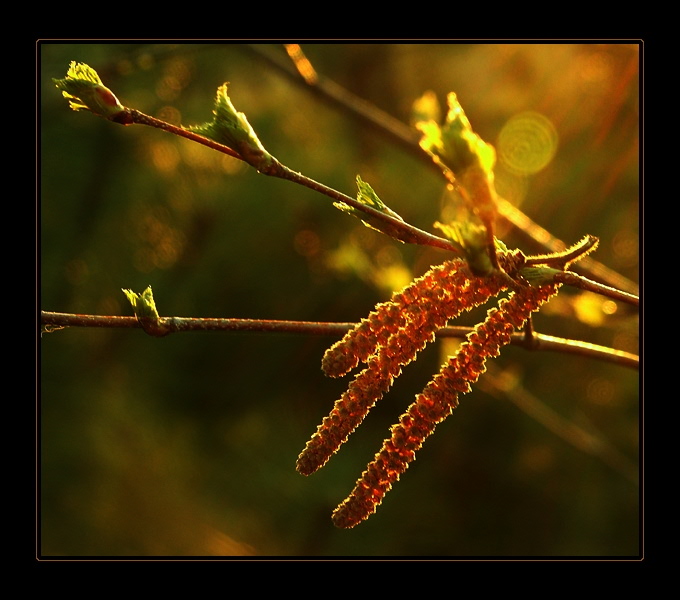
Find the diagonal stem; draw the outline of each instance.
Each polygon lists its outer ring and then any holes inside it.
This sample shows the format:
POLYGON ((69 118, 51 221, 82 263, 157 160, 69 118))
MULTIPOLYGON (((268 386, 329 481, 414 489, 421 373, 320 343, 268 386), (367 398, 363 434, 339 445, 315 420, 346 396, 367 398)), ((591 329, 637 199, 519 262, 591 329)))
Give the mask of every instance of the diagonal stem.
MULTIPOLYGON (((385 230, 393 237, 403 242, 439 248, 460 255, 459 248, 446 239, 433 235, 388 214, 378 210, 289 168, 278 161, 274 159, 267 169, 259 171, 263 174, 290 181, 322 194, 338 202, 344 203, 385 224, 385 230)), ((150 126, 201 144, 237 159, 245 161, 243 157, 231 148, 179 126, 176 126, 145 114, 135 109, 125 108, 125 112, 130 118, 129 124, 140 124, 150 126)))
MULTIPOLYGON (((380 135, 388 139, 442 176, 442 171, 422 149, 419 144, 420 136, 415 130, 340 86, 330 79, 315 72, 315 78, 305 78, 290 66, 289 62, 257 45, 250 44, 243 46, 293 81, 332 106, 350 115, 380 135)), ((564 249, 566 245, 502 197, 497 198, 498 217, 509 224, 535 246, 549 252, 558 252, 564 249)), ((579 271, 608 285, 625 291, 631 294, 638 294, 638 285, 590 257, 585 257, 578 266, 579 271)))

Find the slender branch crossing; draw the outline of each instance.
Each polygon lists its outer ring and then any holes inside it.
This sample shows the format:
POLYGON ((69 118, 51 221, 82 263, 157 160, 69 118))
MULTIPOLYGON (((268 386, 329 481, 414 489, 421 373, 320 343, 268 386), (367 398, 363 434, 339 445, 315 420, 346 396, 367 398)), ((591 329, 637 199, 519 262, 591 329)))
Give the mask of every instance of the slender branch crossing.
MULTIPOLYGON (((165 334, 172 333, 210 331, 235 332, 255 332, 340 337, 357 325, 355 323, 296 321, 220 318, 161 317, 165 334)), ((581 341, 562 338, 541 334, 533 334, 531 345, 527 343, 522 332, 512 335, 512 344, 533 351, 552 351, 580 355, 630 368, 637 369, 639 365, 639 356, 630 353, 581 341)), ((143 329, 143 326, 135 316, 104 316, 75 314, 41 311, 41 323, 47 333, 68 327, 119 328, 143 329)), ((448 326, 438 331, 436 335, 441 338, 463 338, 473 330, 469 327, 459 326, 448 326)))

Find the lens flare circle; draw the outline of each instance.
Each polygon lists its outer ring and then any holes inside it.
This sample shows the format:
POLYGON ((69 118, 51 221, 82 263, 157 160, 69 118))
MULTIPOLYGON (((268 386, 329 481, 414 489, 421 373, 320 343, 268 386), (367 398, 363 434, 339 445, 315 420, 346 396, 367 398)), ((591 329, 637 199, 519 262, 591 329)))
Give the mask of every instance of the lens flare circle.
POLYGON ((542 114, 535 112, 524 112, 511 117, 500 132, 497 142, 498 157, 500 162, 510 171, 527 175, 531 175, 537 173, 546 167, 553 159, 557 150, 558 142, 558 132, 550 120, 542 114))

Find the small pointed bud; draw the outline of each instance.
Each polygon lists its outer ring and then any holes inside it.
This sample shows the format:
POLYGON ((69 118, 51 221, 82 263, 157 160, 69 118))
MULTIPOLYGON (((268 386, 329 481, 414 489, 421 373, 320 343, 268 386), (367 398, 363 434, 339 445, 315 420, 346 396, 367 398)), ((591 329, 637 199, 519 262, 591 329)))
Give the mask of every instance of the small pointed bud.
POLYGON ((274 157, 267 152, 247 119, 245 114, 236 110, 228 94, 228 83, 224 84, 218 88, 213 113, 213 120, 202 125, 192 126, 190 130, 209 138, 238 152, 243 160, 261 172, 266 172, 276 161, 274 157))
POLYGON ((74 110, 89 110, 98 115, 108 119, 127 124, 128 119, 126 110, 110 89, 104 86, 97 72, 86 64, 73 62, 70 65, 66 79, 53 79, 56 87, 62 91, 63 96, 69 100, 70 107, 74 110))

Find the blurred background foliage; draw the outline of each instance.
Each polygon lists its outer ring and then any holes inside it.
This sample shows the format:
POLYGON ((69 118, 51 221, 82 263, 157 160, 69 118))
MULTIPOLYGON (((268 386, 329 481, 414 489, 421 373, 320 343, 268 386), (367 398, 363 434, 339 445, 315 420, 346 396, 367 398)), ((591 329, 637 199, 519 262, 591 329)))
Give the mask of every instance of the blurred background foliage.
MULTIPOLYGON (((349 381, 324 378, 320 358, 334 338, 264 334, 186 333, 155 340, 138 330, 69 329, 43 335, 40 342, 40 550, 44 556, 630 556, 639 553, 638 422, 638 373, 582 357, 509 348, 449 420, 441 424, 374 516, 351 531, 334 529, 329 513, 345 498, 393 424, 457 342, 434 343, 413 363, 336 456, 318 473, 306 479, 295 471, 295 458, 349 381), (559 416, 546 428, 545 412, 559 416)), ((64 77, 71 60, 90 64, 125 105, 180 125, 209 121, 216 88, 226 80, 236 109, 245 112, 266 148, 286 165, 352 196, 359 173, 387 204, 415 226, 431 231, 442 210, 442 182, 429 168, 275 71, 245 44, 51 43, 39 43, 40 111, 40 303, 42 310, 105 315, 132 315, 121 287, 140 291, 151 284, 160 315, 355 322, 417 274, 449 257, 440 251, 398 244, 333 208, 330 200, 288 182, 264 177, 231 158, 152 128, 119 126, 87 114, 70 111, 51 79, 64 77)), ((528 175, 499 160, 498 190, 548 231, 570 244, 589 232, 602 240, 595 259, 637 282, 639 225, 638 136, 639 56, 636 44, 325 44, 301 46, 318 72, 407 124, 415 101, 430 89, 444 106, 447 92, 455 91, 477 133, 496 146, 507 124, 528 111, 539 114, 557 146, 542 166, 528 175)), ((539 331, 638 352, 638 317, 630 308, 566 289, 535 320, 539 331)), ((534 251, 516 231, 502 230, 499 235, 509 246, 534 251)), ((281 45, 260 44, 257 49, 287 57, 281 45)), ((473 325, 484 310, 460 320, 473 325)))

